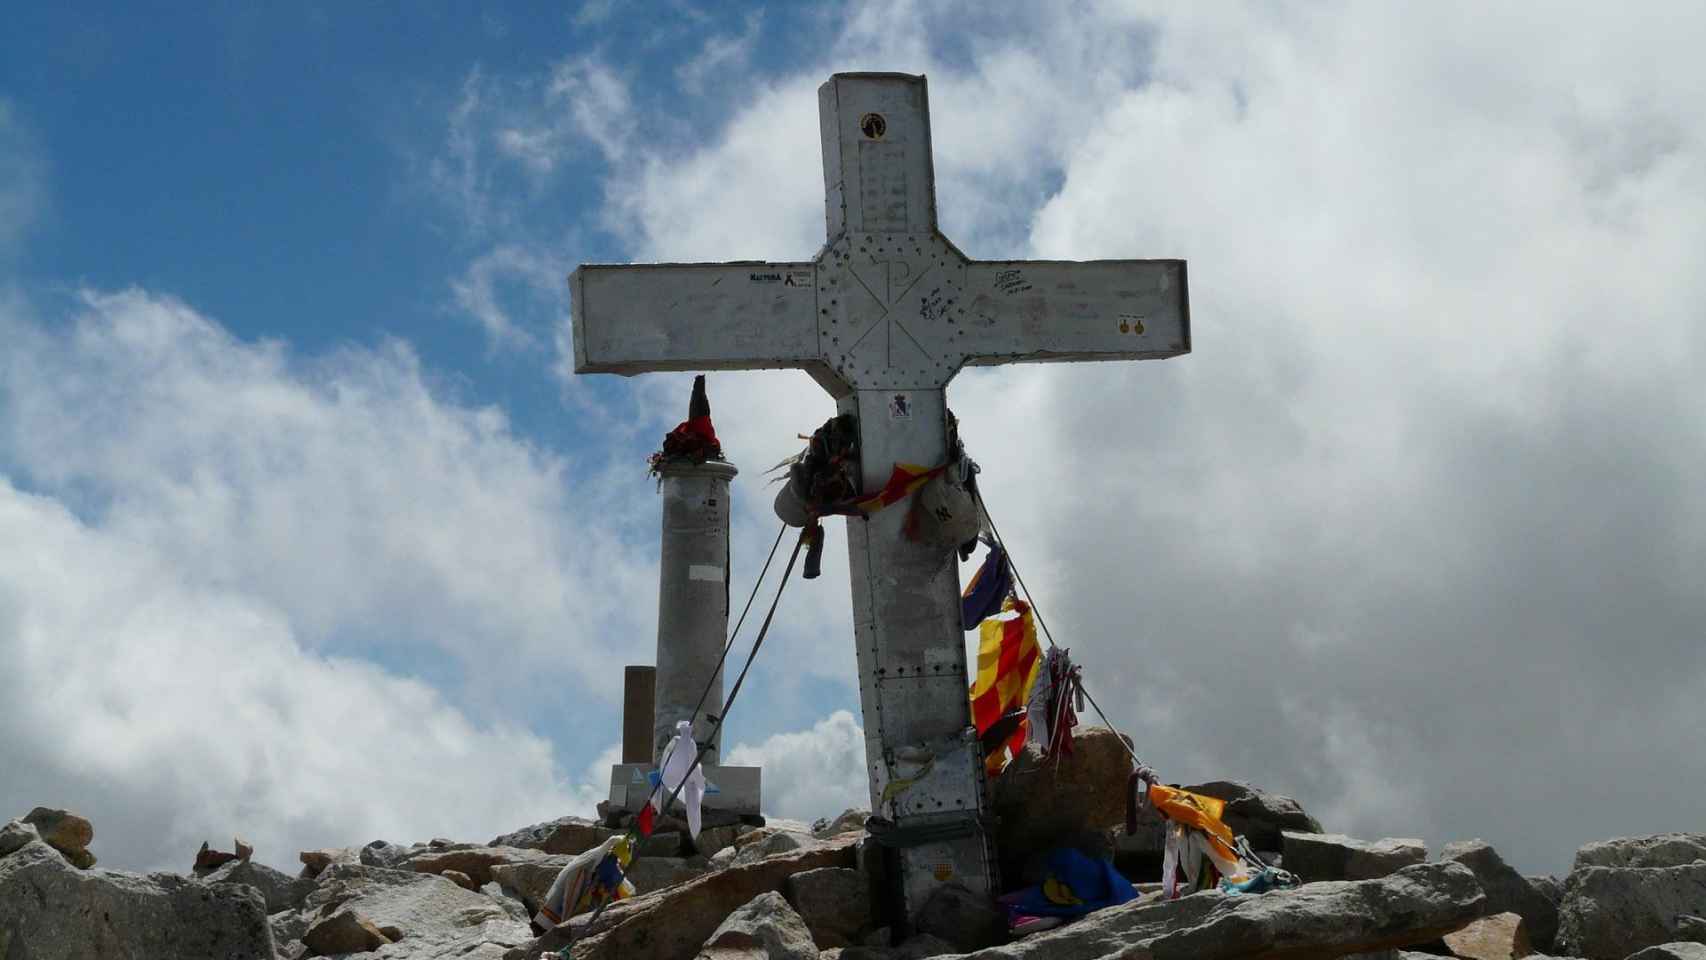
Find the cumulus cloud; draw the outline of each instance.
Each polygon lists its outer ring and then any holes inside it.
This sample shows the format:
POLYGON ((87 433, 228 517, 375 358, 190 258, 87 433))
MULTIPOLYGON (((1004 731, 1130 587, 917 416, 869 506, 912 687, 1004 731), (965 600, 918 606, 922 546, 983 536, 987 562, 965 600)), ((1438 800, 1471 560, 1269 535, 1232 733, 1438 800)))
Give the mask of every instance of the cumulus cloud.
POLYGON ((0 723, 7 730, 0 804, 16 809, 65 798, 101 827, 100 855, 116 865, 178 866, 201 841, 244 832, 275 863, 290 863, 295 846, 489 833, 589 806, 604 794, 608 768, 574 782, 560 772, 556 748, 582 749, 617 730, 610 684, 635 634, 648 635, 656 572, 630 544, 653 535, 649 489, 600 481, 604 466, 547 453, 518 438, 498 409, 461 405, 399 342, 299 359, 282 344, 243 342, 180 302, 136 290, 82 295, 71 318, 37 323, 12 303, 0 317, 0 514, 8 549, 0 563, 0 652, 13 672, 0 723), (573 730, 549 721, 574 715, 573 730))
MULTIPOLYGON (((1058 636, 1088 665, 1101 701, 1168 778, 1246 777, 1300 797, 1334 828, 1369 835, 1486 836, 1527 869, 1561 869, 1576 844, 1602 836, 1682 828, 1700 818, 1706 766, 1687 742, 1706 722, 1695 698, 1706 679, 1698 582, 1706 560, 1706 502, 1692 478, 1706 458, 1698 376, 1706 282, 1691 263, 1706 243, 1706 85, 1683 47, 1700 12, 1684 5, 1638 23, 1614 11, 1434 6, 1422 14, 1356 6, 1208 8, 1084 4, 1073 16, 964 19, 965 10, 894 2, 854 6, 829 63, 758 79, 731 99, 728 120, 691 149, 652 152, 614 172, 607 208, 637 259, 793 258, 822 242, 821 187, 812 90, 855 50, 891 69, 930 73, 943 228, 974 255, 1067 258, 1183 256, 1191 260, 1195 354, 1167 362, 967 371, 949 390, 997 517, 1058 636)), ((718 376, 721 436, 742 461, 769 464, 830 409, 804 376, 718 376)), ((767 542, 765 492, 746 486, 736 537, 767 542)), ((798 641, 825 656, 811 665, 850 665, 847 631, 833 626, 798 641)), ((672 377, 631 388, 655 410, 674 408, 672 377)), ((845 602, 819 588, 823 624, 845 624, 845 602)))
POLYGON ((808 821, 825 816, 833 816, 848 808, 869 806, 863 731, 850 712, 838 709, 806 730, 773 734, 756 745, 742 742, 729 751, 725 762, 732 766, 757 766, 763 769, 764 806, 767 814, 808 821))

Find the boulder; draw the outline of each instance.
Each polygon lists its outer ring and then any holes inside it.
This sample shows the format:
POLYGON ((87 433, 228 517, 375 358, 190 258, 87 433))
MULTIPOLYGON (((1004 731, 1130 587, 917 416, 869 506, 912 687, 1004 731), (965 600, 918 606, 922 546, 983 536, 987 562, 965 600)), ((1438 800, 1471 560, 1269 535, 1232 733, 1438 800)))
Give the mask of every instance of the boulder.
POLYGON ((845 833, 863 831, 865 822, 871 814, 868 810, 851 808, 832 820, 823 819, 813 822, 812 835, 820 840, 845 833))
POLYGON ((961 960, 1100 960, 1107 957, 1142 957, 1154 960, 1249 960, 1256 957, 1325 958, 1431 942, 1479 917, 1486 901, 1470 869, 1458 863, 1423 863, 1374 880, 1320 882, 1250 897, 1207 891, 1171 901, 1138 900, 1097 911, 1070 924, 1005 945, 976 952, 961 960))
POLYGON ((1087 832, 1102 831, 1124 824, 1128 778, 1133 766, 1125 745, 1118 735, 1103 726, 1081 727, 1074 736, 1072 754, 1045 758, 1037 746, 1029 744, 993 782, 992 812, 998 819, 996 839, 1005 875, 1017 876, 1028 859, 1087 832))
POLYGON ((480 888, 480 892, 502 907, 514 919, 520 922, 529 922, 534 912, 528 910, 525 904, 518 895, 502 887, 496 880, 480 888))
POLYGON ((750 828, 739 825, 731 825, 722 827, 706 828, 693 840, 695 850, 699 855, 709 857, 725 848, 732 846, 735 838, 750 828))
POLYGON ((351 910, 368 919, 381 932, 394 927, 387 935, 407 948, 381 948, 381 956, 422 960, 457 957, 467 960, 492 960, 533 940, 528 924, 512 915, 506 907, 482 893, 465 890, 441 876, 365 866, 358 863, 342 863, 329 866, 300 910, 274 917, 275 922, 293 915, 312 924, 338 910, 351 910))
POLYGON ((359 862, 368 866, 394 868, 411 856, 420 852, 425 848, 409 848, 382 840, 374 840, 362 847, 358 855, 359 862))
POLYGON ((857 869, 827 867, 798 873, 788 878, 783 889, 784 895, 811 931, 815 942, 822 948, 853 945, 871 925, 873 908, 870 884, 866 875, 857 869))
POLYGON ((1536 950, 1548 952, 1553 949, 1558 928, 1559 904, 1504 861, 1497 851, 1483 840, 1476 839, 1449 843, 1440 851, 1440 860, 1461 863, 1473 870, 1487 896, 1487 910, 1488 914, 1513 912, 1523 917, 1527 934, 1536 950))
POLYGON ((201 881, 210 885, 225 884, 239 884, 253 887, 262 895, 268 914, 299 907, 315 887, 314 880, 290 876, 273 868, 252 861, 234 860, 203 876, 201 881))
POLYGON ((826 867, 854 868, 858 835, 837 836, 807 848, 712 872, 665 889, 613 904, 593 923, 590 916, 547 933, 523 950, 509 952, 505 960, 530 960, 568 945, 572 926, 576 960, 691 960, 731 912, 764 892, 779 892, 788 878, 804 871, 826 867))
POLYGON ((1329 880, 1363 880, 1383 877, 1403 867, 1424 862, 1428 855, 1422 840, 1389 838, 1371 842, 1336 834, 1282 831, 1284 868, 1306 882, 1329 880))
POLYGON ((86 849, 95 835, 91 821, 65 810, 36 807, 22 818, 22 822, 33 825, 42 841, 60 852, 71 863, 81 869, 90 869, 96 864, 96 857, 86 849))
POLYGON ((709 862, 703 857, 637 857, 631 863, 626 876, 633 884, 638 894, 649 893, 690 880, 706 872, 709 868, 709 862))
POLYGON ((703 960, 819 960, 819 952, 803 920, 779 893, 767 891, 729 914, 706 941, 697 956, 703 960))
POLYGON ((251 860, 253 855, 253 846, 240 837, 234 837, 234 850, 238 859, 247 862, 251 860))
POLYGON ((812 848, 821 843, 808 835, 785 831, 775 831, 768 834, 756 842, 750 842, 740 846, 737 840, 737 851, 733 861, 736 864, 752 863, 770 857, 812 848))
POLYGON ((1648 947, 1630 955, 1626 960, 1706 960, 1706 944, 1695 942, 1675 942, 1648 947))
POLYGON ((1562 882, 1552 875, 1529 875, 1524 877, 1532 888, 1554 904, 1561 903, 1563 892, 1562 882))
POLYGON ((1666 867, 1687 865, 1697 860, 1706 860, 1706 834, 1690 833, 1669 833, 1610 839, 1590 843, 1579 848, 1575 856, 1571 872, 1593 866, 1606 867, 1666 867))
POLYGON ((957 883, 949 883, 937 888, 911 918, 913 929, 918 933, 934 935, 951 944, 959 951, 972 951, 998 943, 1006 939, 1007 925, 1004 911, 987 895, 975 892, 957 883))
POLYGON ((472 891, 479 891, 481 886, 465 873, 452 869, 445 869, 439 875, 465 889, 472 891))
POLYGON ((309 956, 327 956, 374 951, 392 941, 375 924, 355 911, 347 908, 337 910, 329 916, 314 923, 303 936, 302 941, 309 949, 309 956))
POLYGON ((1637 949, 1678 941, 1678 916, 1706 914, 1706 861, 1686 865, 1663 867, 1587 867, 1574 870, 1566 880, 1564 898, 1560 908, 1556 950, 1595 960, 1621 960, 1637 949))
POLYGON ((616 831, 580 817, 567 816, 554 820, 532 825, 495 838, 489 843, 488 847, 511 847, 537 850, 554 855, 577 855, 600 845, 616 831))
POLYGON ((1523 920, 1517 913, 1503 912, 1479 919, 1454 932, 1446 934, 1442 940, 1454 956, 1468 960, 1517 960, 1531 955, 1534 951, 1527 935, 1523 920))
POLYGON ((548 856, 536 850, 508 847, 465 847, 460 849, 441 848, 424 850, 398 863, 418 873, 442 874, 449 870, 459 872, 472 881, 475 890, 493 879, 492 868, 497 865, 541 860, 548 856))
POLYGON ((359 863, 359 853, 349 848, 324 848, 316 850, 300 851, 298 860, 304 865, 299 877, 314 879, 331 865, 343 863, 359 863))
POLYGON ((686 831, 660 831, 640 839, 635 852, 638 857, 675 857, 681 854, 683 847, 683 837, 687 835, 686 831))
POLYGON ((0 956, 32 960, 84 960, 88 958, 195 957, 274 957, 274 942, 261 894, 244 885, 209 886, 189 878, 165 873, 142 875, 119 871, 77 869, 55 848, 36 840, 0 860, 0 956))
POLYGON ((34 825, 26 823, 21 820, 14 819, 0 826, 0 857, 7 856, 32 842, 37 842, 41 840, 39 833, 34 825))
POLYGON ((1222 820, 1236 835, 1245 836, 1256 851, 1282 851, 1282 835, 1285 830, 1300 833, 1324 833, 1321 823, 1305 812, 1299 803, 1290 797, 1269 793, 1247 783, 1236 781, 1212 781, 1184 787, 1189 791, 1227 801, 1222 820))

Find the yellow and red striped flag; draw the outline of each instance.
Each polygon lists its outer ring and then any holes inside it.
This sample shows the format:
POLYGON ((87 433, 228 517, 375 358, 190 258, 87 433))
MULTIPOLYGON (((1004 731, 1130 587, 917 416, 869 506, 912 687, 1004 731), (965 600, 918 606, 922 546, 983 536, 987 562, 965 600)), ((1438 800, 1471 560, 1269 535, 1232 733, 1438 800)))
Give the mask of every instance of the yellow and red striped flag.
POLYGON ((920 465, 896 462, 890 477, 883 488, 875 494, 857 500, 854 506, 863 513, 870 514, 904 499, 947 468, 947 463, 930 469, 920 465))
MULTIPOLYGON (((984 620, 980 626, 980 646, 976 679, 970 693, 973 724, 981 736, 1006 715, 1025 707, 1036 679, 1041 659, 1032 612, 1026 603, 1010 597, 1003 606, 1003 614, 984 620)), ((1016 754, 1023 748, 1028 735, 1027 723, 1022 718, 1005 742, 1006 751, 997 748, 986 756, 986 768, 992 775, 1005 767, 1005 752, 1016 754)))

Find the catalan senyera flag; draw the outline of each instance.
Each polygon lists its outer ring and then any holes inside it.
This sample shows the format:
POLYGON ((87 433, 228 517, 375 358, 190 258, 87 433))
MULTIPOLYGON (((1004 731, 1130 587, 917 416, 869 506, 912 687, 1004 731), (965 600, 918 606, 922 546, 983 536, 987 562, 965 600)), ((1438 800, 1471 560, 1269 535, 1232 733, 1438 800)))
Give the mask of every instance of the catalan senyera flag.
MULTIPOLYGON (((1028 604, 1011 597, 1003 604, 1003 615, 984 620, 980 626, 980 644, 976 679, 970 694, 973 724, 981 735, 1008 713, 1022 709, 1028 701, 1041 661, 1033 617, 1028 604)), ((1027 726, 1022 720, 1003 745, 1015 755, 1022 750, 1028 735, 1027 726)), ((998 773, 1005 764, 1004 750, 996 749, 986 757, 986 768, 991 774, 998 773)))
POLYGON ((904 499, 947 468, 947 463, 930 469, 919 465, 896 462, 890 477, 883 488, 876 493, 854 501, 853 507, 860 512, 870 514, 904 499))

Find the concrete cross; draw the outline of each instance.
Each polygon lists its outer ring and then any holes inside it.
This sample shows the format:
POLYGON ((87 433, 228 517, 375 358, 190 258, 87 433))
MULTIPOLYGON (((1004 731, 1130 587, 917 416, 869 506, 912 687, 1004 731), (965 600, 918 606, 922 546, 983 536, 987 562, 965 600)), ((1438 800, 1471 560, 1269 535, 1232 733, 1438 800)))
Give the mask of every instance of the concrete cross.
MULTIPOLYGON (((767 368, 803 368, 859 421, 863 487, 880 489, 897 461, 935 466, 948 455, 944 387, 965 364, 1169 358, 1190 351, 1185 262, 1178 260, 972 261, 938 231, 925 77, 887 73, 838 73, 819 88, 828 241, 812 261, 580 266, 570 278, 576 373, 618 373, 767 368)), ((994 852, 986 831, 983 765, 970 726, 957 562, 953 549, 916 543, 902 535, 906 509, 896 507, 847 524, 855 633, 872 811, 894 821, 900 893, 908 916, 946 881, 990 891, 996 883, 994 852)))

